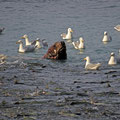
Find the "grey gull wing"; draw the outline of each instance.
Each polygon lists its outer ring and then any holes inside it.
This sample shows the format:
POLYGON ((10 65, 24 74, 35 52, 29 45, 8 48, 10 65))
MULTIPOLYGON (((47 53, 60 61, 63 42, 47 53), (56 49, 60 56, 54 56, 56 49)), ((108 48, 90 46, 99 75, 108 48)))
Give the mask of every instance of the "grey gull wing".
POLYGON ((34 51, 36 47, 34 45, 30 45, 25 47, 25 52, 33 52, 34 51))

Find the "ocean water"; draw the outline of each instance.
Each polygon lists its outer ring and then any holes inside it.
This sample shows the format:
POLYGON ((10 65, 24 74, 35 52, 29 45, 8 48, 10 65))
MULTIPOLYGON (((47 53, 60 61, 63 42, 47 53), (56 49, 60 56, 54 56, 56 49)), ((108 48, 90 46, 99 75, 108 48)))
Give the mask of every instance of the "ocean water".
POLYGON ((1 119, 28 119, 69 120, 97 120, 120 119, 120 65, 112 66, 108 66, 108 61, 110 57, 110 53, 114 52, 117 57, 120 46, 120 32, 115 31, 113 27, 120 23, 120 0, 18 0, 20 1, 12 0, 0 0, 0 27, 5 27, 4 32, 0 36, 0 53, 8 56, 7 63, 1 67, 0 76, 1 76, 0 80, 1 84, 0 90, 2 93, 0 96, 1 107, 0 111, 1 115, 1 119), (78 41, 80 36, 84 37, 86 49, 82 51, 75 50, 70 42, 64 40, 67 48, 67 60, 63 61, 58 61, 41 59, 44 54, 46 53, 48 48, 44 49, 42 48, 32 53, 28 53, 22 54, 18 53, 18 46, 16 43, 24 34, 28 35, 30 41, 37 39, 35 38, 46 39, 49 46, 58 41, 62 40, 60 34, 66 32, 69 27, 73 28, 73 41, 78 41), (92 62, 96 63, 98 62, 103 63, 99 71, 87 71, 84 69, 85 61, 82 59, 87 56, 90 56, 92 62), (111 42, 104 44, 102 41, 104 31, 107 31, 112 38, 111 42), (41 93, 36 96, 28 97, 37 87, 38 87, 41 93), (7 105, 5 106, 2 105, 3 101, 6 101, 7 105), (41 92, 45 90, 45 94, 41 92), (18 82, 13 82, 17 80, 18 82), (23 104, 21 101, 22 98, 23 104), (7 97, 5 93, 7 93, 7 97))

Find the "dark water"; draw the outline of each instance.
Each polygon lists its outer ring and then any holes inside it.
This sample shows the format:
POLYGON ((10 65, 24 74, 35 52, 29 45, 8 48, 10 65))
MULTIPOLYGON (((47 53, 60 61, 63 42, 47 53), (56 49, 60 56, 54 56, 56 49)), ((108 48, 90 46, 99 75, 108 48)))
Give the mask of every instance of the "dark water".
POLYGON ((5 31, 0 36, 0 53, 9 56, 6 64, 0 66, 0 119, 9 120, 25 119, 26 120, 97 120, 120 120, 120 65, 112 66, 107 65, 111 52, 115 52, 116 55, 118 55, 120 40, 120 33, 114 30, 113 27, 119 23, 120 17, 120 0, 48 0, 18 0, 20 1, 12 0, 0 0, 0 27, 5 27, 5 31), (44 60, 40 58, 46 53, 47 49, 40 49, 33 53, 23 54, 19 54, 17 51, 19 46, 15 44, 24 34, 28 35, 31 41, 37 38, 45 38, 49 45, 52 45, 54 42, 62 40, 60 36, 61 33, 65 32, 68 27, 73 28, 73 41, 78 40, 80 36, 84 36, 86 48, 83 52, 75 50, 71 44, 65 41, 67 49, 68 59, 65 61, 44 60), (103 64, 99 71, 86 71, 84 68, 85 62, 83 58, 89 55, 92 62, 99 62, 103 64), (107 31, 112 37, 112 41, 107 44, 102 43, 103 31, 107 31))

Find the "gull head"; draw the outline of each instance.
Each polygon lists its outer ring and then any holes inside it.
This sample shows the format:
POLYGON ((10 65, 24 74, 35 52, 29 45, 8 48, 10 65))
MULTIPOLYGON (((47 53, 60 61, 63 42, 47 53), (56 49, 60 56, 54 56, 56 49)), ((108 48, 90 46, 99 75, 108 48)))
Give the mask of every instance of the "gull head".
POLYGON ((68 32, 72 32, 74 31, 70 28, 68 28, 68 32))
POLYGON ((21 37, 23 39, 28 38, 28 35, 26 34, 21 37))
POLYGON ((115 53, 113 52, 112 51, 111 56, 115 56, 115 53))
POLYGON ((104 35, 107 35, 107 31, 104 31, 104 35))
POLYGON ((84 58, 84 60, 89 61, 90 60, 89 56, 88 56, 84 58))
POLYGON ((17 44, 24 43, 20 40, 19 40, 15 43, 17 44))
POLYGON ((40 38, 37 38, 36 41, 40 41, 40 38))
POLYGON ((90 57, 88 56, 83 59, 86 60, 86 65, 89 64, 90 64, 90 57))
POLYGON ((79 38, 80 42, 84 42, 83 38, 81 37, 79 38))

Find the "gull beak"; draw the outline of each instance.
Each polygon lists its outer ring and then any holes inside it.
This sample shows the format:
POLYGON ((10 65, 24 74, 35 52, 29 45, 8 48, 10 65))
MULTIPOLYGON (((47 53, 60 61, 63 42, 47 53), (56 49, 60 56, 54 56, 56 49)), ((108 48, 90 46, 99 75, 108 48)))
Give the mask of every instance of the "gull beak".
POLYGON ((86 60, 86 58, 85 58, 82 60, 86 60))
POLYGON ((73 32, 73 30, 70 31, 73 32))
POLYGON ((16 43, 17 44, 19 44, 18 40, 16 43))

